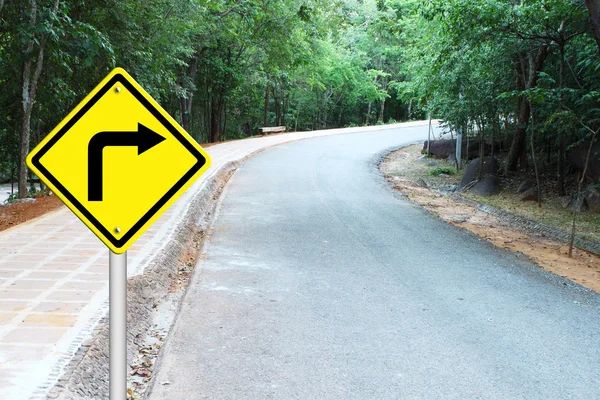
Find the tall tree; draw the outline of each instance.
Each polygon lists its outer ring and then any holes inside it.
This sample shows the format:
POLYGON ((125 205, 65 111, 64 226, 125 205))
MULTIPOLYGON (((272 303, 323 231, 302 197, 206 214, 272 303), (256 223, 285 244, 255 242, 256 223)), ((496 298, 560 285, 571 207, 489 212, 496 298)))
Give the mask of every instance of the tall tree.
POLYGON ((37 0, 30 0, 28 8, 22 8, 23 20, 29 19, 21 40, 23 44, 21 52, 22 58, 22 111, 19 149, 19 174, 18 183, 19 197, 23 198, 27 197, 27 183, 28 171, 25 160, 29 150, 31 127, 31 117, 36 97, 38 86, 44 63, 44 53, 48 36, 53 33, 52 29, 58 10, 59 0, 54 0, 50 12, 46 13, 43 5, 38 5, 37 0))

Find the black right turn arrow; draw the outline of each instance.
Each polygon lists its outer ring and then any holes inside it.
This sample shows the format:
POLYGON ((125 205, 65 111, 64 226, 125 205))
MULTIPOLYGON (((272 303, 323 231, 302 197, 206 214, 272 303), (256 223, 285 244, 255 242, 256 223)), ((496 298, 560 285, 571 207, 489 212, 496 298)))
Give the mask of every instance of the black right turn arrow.
POLYGON ((108 146, 138 146, 138 156, 165 140, 165 138, 138 122, 138 131, 106 131, 97 133, 93 136, 88 145, 88 201, 103 201, 103 149, 108 146))

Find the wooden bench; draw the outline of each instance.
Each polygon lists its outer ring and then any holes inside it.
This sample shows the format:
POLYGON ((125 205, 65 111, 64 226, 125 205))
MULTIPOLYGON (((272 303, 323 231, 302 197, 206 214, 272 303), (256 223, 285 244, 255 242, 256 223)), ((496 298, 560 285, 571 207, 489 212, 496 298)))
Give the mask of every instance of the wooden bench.
POLYGON ((278 126, 276 127, 265 127, 259 128, 259 132, 263 135, 269 134, 272 133, 282 133, 286 131, 286 127, 284 126, 278 126))

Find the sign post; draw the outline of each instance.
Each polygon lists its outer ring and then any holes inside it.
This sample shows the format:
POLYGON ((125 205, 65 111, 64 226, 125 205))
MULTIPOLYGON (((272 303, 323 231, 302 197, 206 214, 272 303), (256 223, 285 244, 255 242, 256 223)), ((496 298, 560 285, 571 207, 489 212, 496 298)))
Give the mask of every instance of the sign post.
POLYGON ((52 131, 31 151, 26 160, 29 168, 44 182, 109 249, 110 357, 110 398, 114 400, 126 399, 127 385, 127 250, 160 216, 182 194, 210 167, 210 157, 180 125, 123 69, 116 68, 52 131))
POLYGON ((118 255, 110 250, 109 257, 109 350, 109 391, 111 400, 122 400, 126 399, 127 387, 127 252, 118 255))

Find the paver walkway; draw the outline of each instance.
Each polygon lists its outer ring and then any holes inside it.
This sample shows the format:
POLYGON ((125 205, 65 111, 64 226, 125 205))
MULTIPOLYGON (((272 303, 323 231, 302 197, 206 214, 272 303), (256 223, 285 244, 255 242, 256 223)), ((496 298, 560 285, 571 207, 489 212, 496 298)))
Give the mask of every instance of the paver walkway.
MULTIPOLYGON (((108 250, 68 209, 62 208, 45 216, 0 233, 0 398, 13 400, 45 397, 46 392, 60 376, 64 367, 81 344, 90 337, 93 328, 108 310, 108 250)), ((184 215, 191 200, 223 165, 231 161, 239 160, 258 150, 286 142, 313 137, 370 130, 392 129, 403 126, 422 125, 427 121, 421 121, 402 124, 294 133, 235 141, 212 146, 207 149, 213 160, 213 165, 128 251, 128 276, 140 275, 153 256, 169 243, 170 237, 184 215)))

